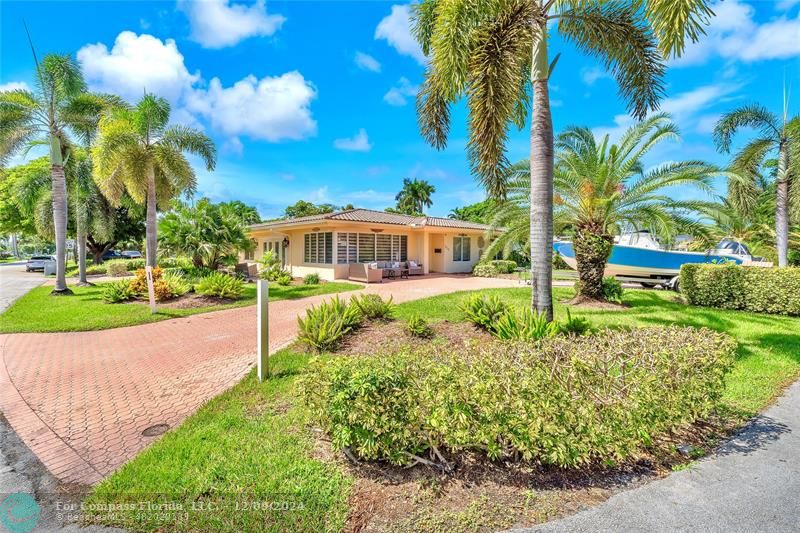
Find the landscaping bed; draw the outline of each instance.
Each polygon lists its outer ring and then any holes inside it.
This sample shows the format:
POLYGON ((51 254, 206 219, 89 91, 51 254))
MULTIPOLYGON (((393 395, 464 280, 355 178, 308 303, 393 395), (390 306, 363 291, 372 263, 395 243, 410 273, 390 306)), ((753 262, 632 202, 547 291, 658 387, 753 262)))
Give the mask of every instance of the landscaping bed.
MULTIPOLYGON (((491 460, 481 453, 467 452, 447 457, 453 466, 448 472, 424 464, 409 468, 371 461, 353 462, 332 445, 300 398, 297 378, 307 376, 312 355, 293 346, 275 355, 270 363, 276 375, 260 385, 252 373, 235 387, 207 405, 98 486, 90 497, 91 502, 135 501, 140 494, 162 494, 171 501, 195 502, 211 500, 236 492, 304 502, 304 513, 243 513, 224 507, 213 513, 193 513, 176 530, 246 530, 257 525, 278 530, 302 526, 317 530, 357 530, 486 531, 538 523, 601 501, 614 492, 690 464, 693 459, 708 452, 729 431, 769 404, 800 371, 800 319, 685 306, 669 293, 633 290, 625 292, 625 301, 631 308, 611 312, 592 309, 573 309, 573 316, 588 318, 594 326, 629 327, 663 325, 705 327, 731 335, 740 345, 732 371, 728 374, 717 410, 700 422, 668 434, 615 464, 593 463, 573 470, 505 458, 491 460), (676 450, 684 445, 685 456, 676 450)), ((336 355, 322 356, 331 359, 369 358, 377 346, 386 347, 386 354, 403 345, 424 346, 424 341, 409 340, 404 324, 412 316, 426 317, 435 333, 430 343, 496 342, 464 321, 464 314, 459 308, 467 295, 455 293, 402 304, 394 310, 395 322, 373 321, 343 339, 336 355)), ((485 290, 513 307, 525 307, 531 299, 529 288, 485 290)), ((132 512, 111 524, 138 530, 160 526, 132 512)), ((571 289, 554 289, 557 303, 569 298, 571 289)), ((556 304, 556 317, 565 319, 565 306, 556 304)))

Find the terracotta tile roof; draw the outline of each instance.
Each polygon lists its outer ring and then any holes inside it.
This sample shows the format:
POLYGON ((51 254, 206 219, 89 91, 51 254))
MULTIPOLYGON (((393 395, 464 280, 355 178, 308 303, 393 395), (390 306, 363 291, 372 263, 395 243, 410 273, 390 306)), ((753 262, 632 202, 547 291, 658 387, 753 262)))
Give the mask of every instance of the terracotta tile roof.
POLYGON ((359 208, 335 212, 288 219, 277 220, 253 225, 249 228, 254 229, 277 227, 300 224, 310 222, 326 220, 381 224, 388 224, 406 226, 426 226, 459 229, 489 230, 490 226, 482 224, 440 217, 420 216, 413 216, 359 208))

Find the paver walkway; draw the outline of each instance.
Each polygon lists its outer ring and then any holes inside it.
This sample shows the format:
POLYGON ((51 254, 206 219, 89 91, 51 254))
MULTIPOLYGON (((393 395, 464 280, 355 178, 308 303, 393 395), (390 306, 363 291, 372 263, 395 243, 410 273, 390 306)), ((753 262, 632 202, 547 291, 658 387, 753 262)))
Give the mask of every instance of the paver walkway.
POLYGON ((800 380, 790 387, 777 403, 755 418, 712 456, 698 462, 696 466, 632 490, 619 493, 597 507, 526 531, 559 532, 621 532, 636 531, 659 532, 685 531, 708 532, 796 532, 800 527, 800 380))
MULTIPOLYGON (((63 482, 94 484, 112 472, 154 440, 141 434, 144 429, 163 422, 173 428, 204 403, 239 381, 254 363, 256 346, 256 307, 251 306, 130 327, 90 332, 0 335, 0 409, 14 429, 48 469, 63 482)), ((371 292, 393 297, 396 303, 461 290, 517 286, 515 281, 459 276, 430 277, 368 285, 362 292, 371 292)), ((297 300, 276 301, 270 305, 270 345, 273 350, 285 345, 296 335, 296 318, 310 306, 333 296, 325 295, 297 300)))

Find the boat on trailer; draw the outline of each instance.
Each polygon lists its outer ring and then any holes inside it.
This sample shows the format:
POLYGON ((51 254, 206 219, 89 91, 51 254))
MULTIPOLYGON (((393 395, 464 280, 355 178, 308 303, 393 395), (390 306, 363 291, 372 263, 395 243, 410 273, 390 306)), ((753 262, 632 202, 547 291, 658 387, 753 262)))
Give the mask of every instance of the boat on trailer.
MULTIPOLYGON (((713 249, 703 252, 695 252, 680 250, 670 250, 661 245, 655 237, 646 231, 622 234, 616 239, 605 270, 605 276, 612 276, 621 281, 640 283, 644 287, 655 287, 660 285, 678 290, 678 276, 682 265, 689 263, 713 263, 730 262, 742 265, 763 266, 772 266, 772 264, 752 255, 745 244, 729 239, 724 239, 713 249)), ((560 255, 570 268, 578 270, 572 242, 556 240, 553 245, 554 251, 560 255)))

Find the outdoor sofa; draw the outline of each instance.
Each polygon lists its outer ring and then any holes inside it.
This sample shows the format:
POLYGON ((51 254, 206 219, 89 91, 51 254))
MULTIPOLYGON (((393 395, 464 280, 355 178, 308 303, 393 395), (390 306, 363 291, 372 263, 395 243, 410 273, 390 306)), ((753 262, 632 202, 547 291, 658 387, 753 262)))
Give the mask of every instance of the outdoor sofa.
POLYGON ((395 277, 401 277, 402 271, 407 271, 409 276, 423 274, 423 266, 413 261, 394 262, 384 261, 378 261, 370 263, 351 263, 349 266, 349 273, 348 278, 354 280, 368 283, 379 282, 384 278, 395 277))

